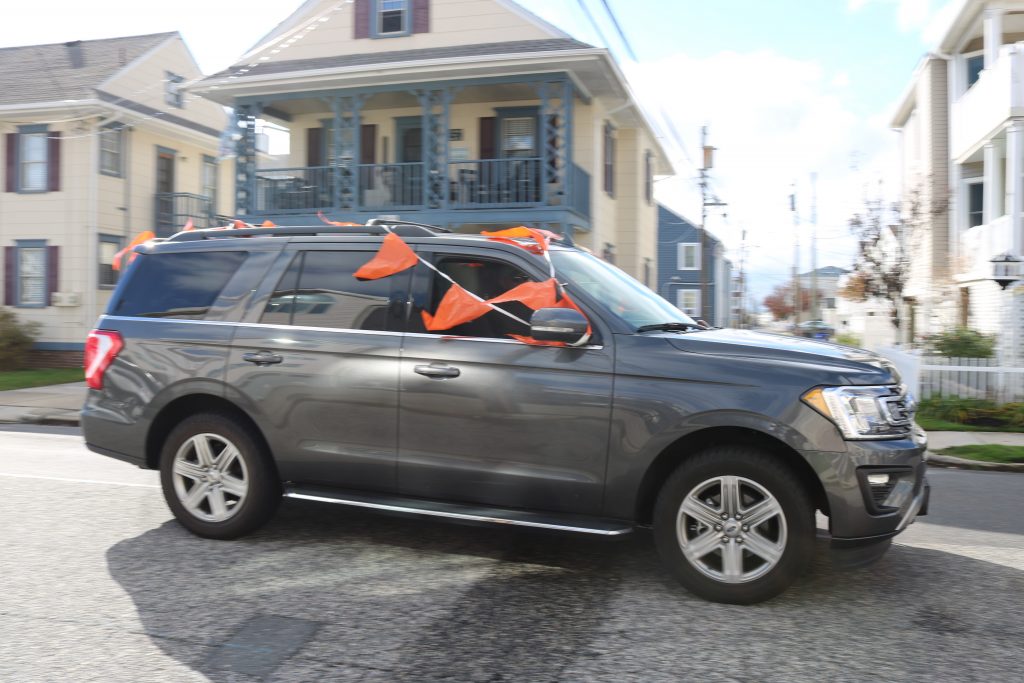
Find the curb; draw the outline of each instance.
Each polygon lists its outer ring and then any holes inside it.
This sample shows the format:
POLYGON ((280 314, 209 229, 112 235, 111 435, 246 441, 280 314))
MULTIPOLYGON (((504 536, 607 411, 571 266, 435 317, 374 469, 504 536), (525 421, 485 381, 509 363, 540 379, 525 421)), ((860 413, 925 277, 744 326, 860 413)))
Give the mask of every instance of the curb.
POLYGON ((39 411, 28 411, 19 415, 14 419, 0 419, 0 423, 7 424, 28 424, 52 426, 65 426, 76 427, 80 426, 80 413, 76 410, 43 410, 39 411))
POLYGON ((973 460, 938 454, 927 450, 927 465, 935 467, 955 468, 969 470, 1012 472, 1024 473, 1024 463, 997 463, 973 460))

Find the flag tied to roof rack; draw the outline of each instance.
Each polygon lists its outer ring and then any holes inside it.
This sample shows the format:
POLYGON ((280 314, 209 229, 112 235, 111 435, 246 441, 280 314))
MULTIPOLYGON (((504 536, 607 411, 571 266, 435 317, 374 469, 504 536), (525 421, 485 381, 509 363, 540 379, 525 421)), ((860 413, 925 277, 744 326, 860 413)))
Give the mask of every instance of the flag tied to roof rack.
POLYGON ((152 231, 144 231, 136 236, 128 245, 117 253, 114 257, 111 264, 114 271, 121 271, 122 265, 126 266, 132 262, 136 256, 134 248, 156 237, 152 231), (125 263, 125 257, 127 257, 127 262, 125 263))
POLYGON ((388 233, 384 239, 380 248, 374 258, 362 266, 354 273, 354 277, 361 280, 374 280, 392 275, 414 266, 419 262, 419 258, 413 250, 399 237, 393 233, 388 233))

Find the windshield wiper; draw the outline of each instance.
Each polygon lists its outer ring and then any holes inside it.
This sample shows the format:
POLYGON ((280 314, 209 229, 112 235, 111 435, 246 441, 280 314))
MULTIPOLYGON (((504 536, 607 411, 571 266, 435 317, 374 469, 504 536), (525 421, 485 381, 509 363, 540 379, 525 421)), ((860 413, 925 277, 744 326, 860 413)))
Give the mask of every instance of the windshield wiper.
POLYGON ((696 323, 674 322, 665 322, 661 323, 642 325, 636 329, 637 334, 649 331, 683 331, 691 329, 698 330, 706 329, 696 323))

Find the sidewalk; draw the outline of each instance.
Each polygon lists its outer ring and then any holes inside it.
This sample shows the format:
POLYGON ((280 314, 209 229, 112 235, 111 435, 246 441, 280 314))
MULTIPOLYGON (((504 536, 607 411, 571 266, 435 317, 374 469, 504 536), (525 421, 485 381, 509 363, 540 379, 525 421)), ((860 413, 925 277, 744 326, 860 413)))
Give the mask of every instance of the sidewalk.
POLYGON ((85 400, 87 389, 86 383, 78 382, 4 391, 0 391, 0 423, 27 423, 77 426, 79 422, 79 412, 85 400))

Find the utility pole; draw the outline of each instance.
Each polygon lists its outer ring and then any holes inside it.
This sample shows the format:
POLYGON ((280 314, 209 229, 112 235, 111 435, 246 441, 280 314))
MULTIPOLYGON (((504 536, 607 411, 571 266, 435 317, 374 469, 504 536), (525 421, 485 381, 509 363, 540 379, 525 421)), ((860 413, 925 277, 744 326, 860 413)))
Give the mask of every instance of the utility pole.
POLYGON ((817 263, 817 217, 816 188, 817 172, 811 172, 811 190, 812 194, 811 203, 811 222, 812 226, 811 239, 811 320, 820 320, 818 280, 817 263))
POLYGON ((797 212, 796 197, 796 188, 794 183, 792 194, 790 196, 790 207, 792 214, 793 222, 794 244, 794 259, 792 269, 792 286, 794 317, 794 325, 800 324, 800 310, 801 306, 800 293, 799 268, 800 257, 799 234, 799 217, 797 212))
POLYGON ((699 317, 706 318, 711 310, 713 323, 717 325, 719 321, 714 318, 712 309, 709 299, 709 262, 714 259, 707 258, 707 234, 706 230, 707 206, 724 206, 726 204, 715 199, 709 202, 708 191, 708 172, 713 166, 713 154, 716 148, 707 144, 707 126, 702 126, 701 133, 701 144, 703 155, 703 164, 699 171, 700 175, 701 203, 701 244, 700 248, 701 268, 701 311, 699 317))

